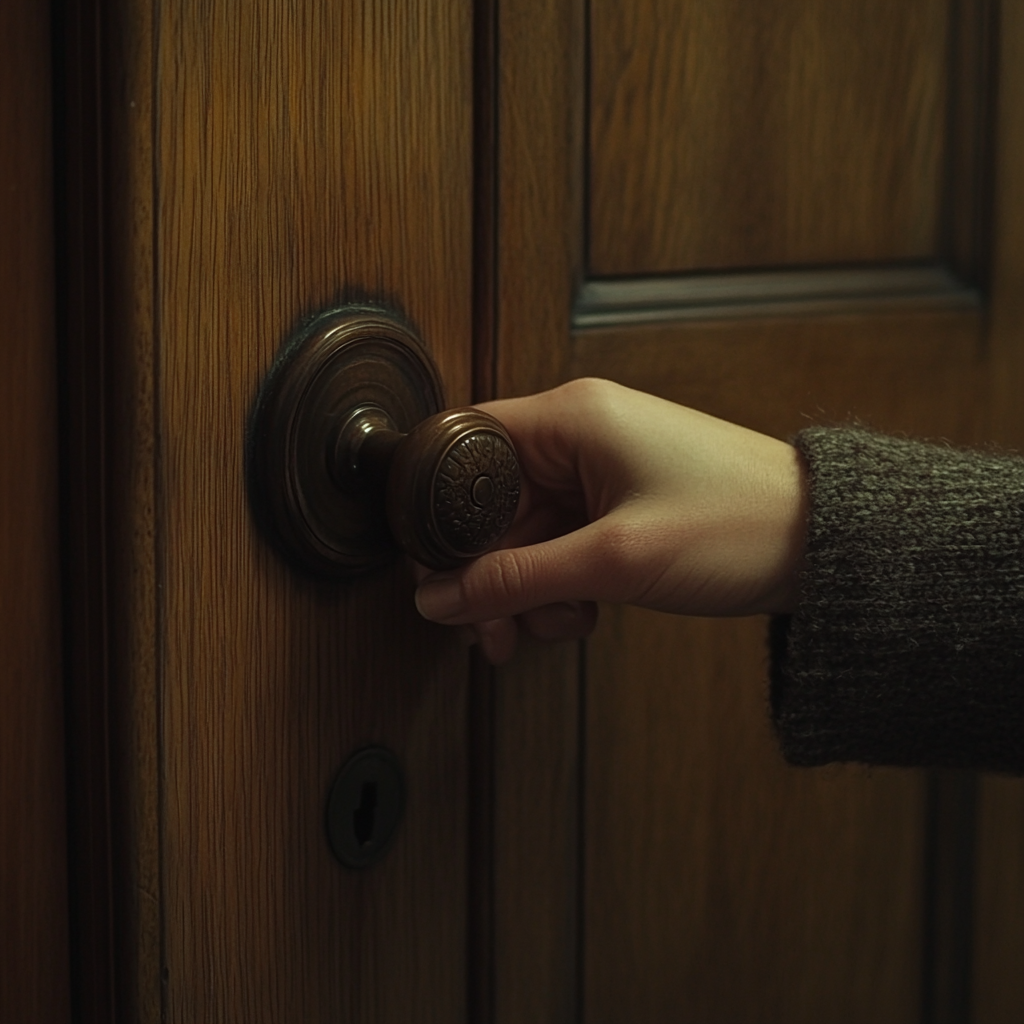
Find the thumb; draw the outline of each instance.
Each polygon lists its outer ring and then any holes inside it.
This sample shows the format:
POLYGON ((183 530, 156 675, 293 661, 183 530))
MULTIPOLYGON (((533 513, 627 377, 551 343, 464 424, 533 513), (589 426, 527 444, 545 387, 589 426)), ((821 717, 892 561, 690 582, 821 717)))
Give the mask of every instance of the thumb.
POLYGON ((416 604, 421 615, 433 621, 454 625, 512 617, 533 609, 560 602, 607 600, 621 600, 621 575, 609 563, 628 564, 628 553, 622 549, 631 545, 621 529, 610 531, 606 520, 600 520, 569 534, 538 544, 494 551, 482 556, 462 570, 435 574, 424 579, 416 591, 416 604))

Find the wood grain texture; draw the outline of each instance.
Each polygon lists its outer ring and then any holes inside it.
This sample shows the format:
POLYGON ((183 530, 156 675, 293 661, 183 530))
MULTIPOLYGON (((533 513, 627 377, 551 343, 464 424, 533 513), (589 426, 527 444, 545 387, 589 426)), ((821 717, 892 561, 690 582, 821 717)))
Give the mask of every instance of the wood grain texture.
POLYGON ((5 154, 0 169, 0 307, 5 333, 0 348, 0 736, 0 1020, 64 1022, 70 1018, 63 708, 61 666, 57 437, 57 390, 55 333, 49 8, 26 0, 19 0, 0 6, 0 150, 5 154))
POLYGON ((340 588, 306 584, 283 565, 254 532, 243 485, 242 439, 255 388, 297 317, 350 297, 392 302, 418 325, 438 362, 452 404, 469 399, 471 334, 472 44, 470 5, 407 1, 395 4, 163 5, 155 24, 157 341, 158 419, 157 491, 165 1020, 172 1021, 455 1021, 466 1015, 466 659, 448 634, 417 619, 407 565, 340 588), (392 748, 405 766, 409 792, 402 832, 384 863, 362 873, 346 871, 333 860, 323 836, 324 801, 335 771, 353 750, 375 742, 392 748))
POLYGON ((764 619, 721 621, 676 618, 632 609, 602 609, 603 621, 589 646, 587 708, 585 1019, 589 1022, 655 1022, 684 1018, 704 1022, 912 1021, 916 1019, 921 915, 919 877, 923 829, 922 777, 917 773, 835 768, 804 772, 784 766, 768 724, 764 684, 764 619))
POLYGON ((579 45, 583 29, 583 12, 580 0, 513 0, 500 8, 499 179, 499 217, 497 383, 499 397, 528 394, 554 385, 565 375, 565 346, 574 294, 583 274, 583 53, 579 45))
POLYGON ((1019 968, 1024 952, 1024 869, 1024 781, 987 776, 981 783, 978 812, 979 826, 977 834, 975 908, 971 1020, 975 1024, 1011 1024, 1021 1019, 1024 1002, 1024 976, 1019 968))
POLYGON ((695 269, 919 259, 939 256, 944 244, 951 3, 947 0, 807 0, 752 4, 742 0, 695 2, 594 0, 590 18, 589 270, 596 275, 678 272, 695 269))
POLYGON ((948 133, 943 219, 946 236, 943 251, 946 262, 962 280, 985 285, 989 283, 991 268, 993 173, 993 144, 996 112, 995 99, 998 85, 999 59, 997 50, 998 0, 957 0, 951 6, 951 36, 948 111, 948 133))
POLYGON ((999 6, 998 40, 999 44, 998 64, 1000 75, 995 98, 998 114, 993 141, 995 172, 991 219, 992 253, 989 343, 993 362, 992 387, 993 400, 989 407, 991 436, 1024 451, 1024 418, 1021 414, 1021 383, 1024 379, 1024 271, 1024 4, 1019 0, 1005 0, 999 6))
POLYGON ((496 691, 494 878, 494 1021, 498 1024, 516 1024, 523 1021, 573 1021, 578 1019, 577 964, 579 917, 577 899, 579 861, 580 727, 578 651, 576 644, 562 644, 552 648, 526 643, 512 666, 502 669, 496 691))
MULTIPOLYGON (((552 386, 565 375, 571 303, 582 272, 583 70, 583 4, 577 0, 503 0, 498 4, 499 32, 497 222, 496 389, 498 397, 525 394, 552 386)), ((578 1019, 579 866, 578 829, 579 718, 577 702, 579 666, 576 644, 525 649, 516 662, 497 672, 494 715, 494 800, 493 1017, 496 1024, 559 1024, 578 1019)))

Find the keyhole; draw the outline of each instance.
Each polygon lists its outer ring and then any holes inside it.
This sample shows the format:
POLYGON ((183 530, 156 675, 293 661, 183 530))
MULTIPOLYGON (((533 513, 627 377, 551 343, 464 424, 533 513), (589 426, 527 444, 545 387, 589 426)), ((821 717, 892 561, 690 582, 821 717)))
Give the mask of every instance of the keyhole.
POLYGON ((353 813, 353 827, 356 840, 360 846, 365 846, 371 841, 373 836, 377 801, 377 781, 367 781, 362 784, 360 803, 353 813))
POLYGON ((342 766, 331 788, 326 810, 326 830, 332 851, 342 864, 350 868, 366 868, 382 859, 394 839, 405 805, 405 787, 401 765, 393 753, 382 747, 370 747, 357 752, 342 766))

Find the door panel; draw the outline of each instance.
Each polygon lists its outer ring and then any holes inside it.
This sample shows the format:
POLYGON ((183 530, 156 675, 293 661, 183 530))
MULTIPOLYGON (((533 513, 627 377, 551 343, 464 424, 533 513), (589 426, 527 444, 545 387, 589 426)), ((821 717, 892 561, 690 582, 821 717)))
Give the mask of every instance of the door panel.
MULTIPOLYGON (((585 1003, 588 1021, 662 1020, 685 1006, 694 1021, 817 1021, 915 1021, 919 1014, 925 948, 926 781, 922 773, 841 768, 812 771, 785 768, 770 729, 765 691, 765 623, 685 620, 632 610, 604 609, 602 623, 588 650, 584 831, 585 1003)), ((973 437, 982 383, 979 313, 969 308, 959 311, 888 311, 718 320, 576 333, 572 371, 615 379, 779 436, 789 436, 807 422, 861 422, 944 437, 973 437)))
MULTIPOLYGON (((752 16, 745 5, 595 3, 526 4, 502 4, 501 175, 499 222, 510 251, 500 253, 498 392, 517 395, 587 373, 611 378, 785 438, 807 423, 861 422, 882 429, 965 442, 995 438, 1019 444, 1019 414, 1006 381, 1020 379, 1020 151, 1020 111, 1006 54, 1018 54, 1024 29, 1020 4, 797 4, 752 16), (986 209, 1007 241, 991 246, 986 209)), ((764 623, 691 622, 625 609, 604 609, 597 633, 551 690, 549 722, 576 688, 580 714, 580 861, 561 898, 580 921, 581 973, 564 984, 584 1020, 967 1020, 972 997, 980 1020, 1009 1019, 1022 1011, 1004 957, 1019 956, 1020 873, 1000 845, 1014 842, 1020 783, 982 792, 977 871, 945 845, 973 850, 969 783, 914 772, 834 768, 797 772, 782 765, 766 715, 764 623), (975 896, 975 962, 960 939, 975 896), (998 913, 997 891, 1014 906, 998 913)), ((510 915, 495 922, 509 955, 497 963, 499 1020, 535 938, 529 925, 510 915)), ((513 822, 556 772, 554 728, 547 758, 537 758, 494 810, 497 823, 513 822)), ((520 669, 502 673, 503 714, 514 732, 520 669)), ((562 1020, 553 997, 543 1019, 562 1020)))
MULTIPOLYGON (((914 1020, 918 1017, 927 944, 924 937, 926 786, 922 773, 857 769, 792 770, 783 765, 767 721, 765 623, 705 623, 610 609, 588 651, 586 740, 584 996, 588 1021, 616 1021, 631 1007, 632 1019, 657 1021, 684 1005, 700 1021, 914 1020)), ((573 369, 607 376, 783 437, 807 422, 861 422, 968 441, 973 436, 981 387, 979 316, 965 312, 901 311, 690 323, 680 326, 578 333, 573 369)))
MULTIPOLYGON (((590 643, 527 649, 496 675, 470 670, 456 639, 416 617, 407 565, 339 587, 305 581, 255 531, 244 490, 243 436, 253 397, 283 340, 306 315, 351 299, 388 302, 417 324, 440 367, 451 403, 538 390, 582 374, 600 374, 784 437, 808 422, 862 420, 880 428, 951 438, 1020 440, 1019 391, 1024 372, 1024 204, 1021 199, 1024 6, 1020 2, 777 4, 751 24, 742 5, 526 0, 225 6, 131 0, 104 9, 102 47, 102 258, 69 257, 106 303, 77 357, 99 355, 101 423, 92 442, 103 459, 110 645, 93 657, 110 678, 115 945, 121 1016, 150 1020, 463 1020, 472 1014, 497 1021, 830 1020, 919 1020, 930 966, 946 961, 927 925, 945 896, 975 895, 974 1003, 979 1021, 1020 1017, 1022 994, 1008 981, 1022 952, 1021 783, 982 782, 975 878, 953 871, 939 894, 925 867, 943 860, 925 773, 837 768, 797 772, 782 765, 765 715, 763 621, 712 623, 609 608, 590 643), (410 801, 397 843, 379 867, 352 873, 333 861, 323 834, 324 802, 334 773, 351 752, 374 742, 391 747, 406 767, 410 801), (675 54, 706 56, 697 105, 675 54), (785 40, 809 54, 806 65, 784 61, 785 40), (758 146, 779 174, 756 174, 758 146), (752 94, 776 120, 751 117, 752 94)), ((953 995, 931 1016, 966 1019, 953 995)))
POLYGON ((632 609, 603 609, 601 628, 588 646, 585 835, 585 1002, 587 1022, 690 1020, 819 1022, 825 1007, 834 1022, 917 1020, 922 913, 920 875, 924 819, 923 780, 920 774, 844 767, 815 772, 785 767, 771 731, 759 678, 765 670, 763 621, 683 619, 632 609))
POLYGON ((590 7, 590 271, 596 275, 675 272, 713 268, 934 258, 944 241, 943 206, 946 150, 968 140, 947 138, 952 62, 960 32, 949 0, 908 0, 897 5, 871 0, 783 0, 751 6, 743 0, 633 3, 599 0, 590 7))

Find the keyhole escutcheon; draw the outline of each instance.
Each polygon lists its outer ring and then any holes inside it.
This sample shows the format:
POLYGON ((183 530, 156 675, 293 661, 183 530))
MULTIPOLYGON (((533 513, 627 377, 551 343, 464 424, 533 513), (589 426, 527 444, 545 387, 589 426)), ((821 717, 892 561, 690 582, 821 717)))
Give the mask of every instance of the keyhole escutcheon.
POLYGON ((349 758, 338 773, 330 790, 326 813, 326 831, 329 844, 336 858, 348 868, 359 869, 370 867, 384 857, 395 841, 405 804, 405 782, 400 762, 392 752, 382 747, 370 747, 359 751, 349 758))

